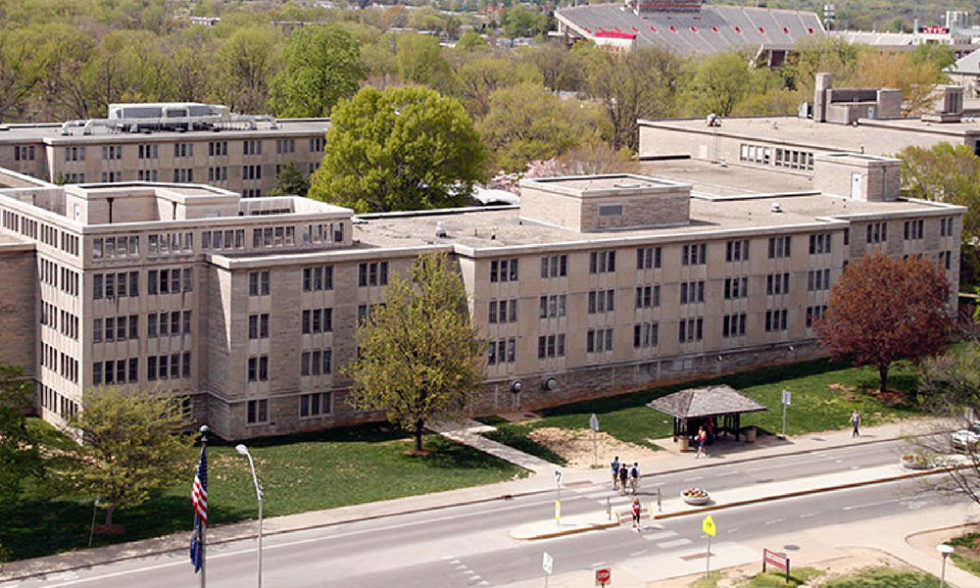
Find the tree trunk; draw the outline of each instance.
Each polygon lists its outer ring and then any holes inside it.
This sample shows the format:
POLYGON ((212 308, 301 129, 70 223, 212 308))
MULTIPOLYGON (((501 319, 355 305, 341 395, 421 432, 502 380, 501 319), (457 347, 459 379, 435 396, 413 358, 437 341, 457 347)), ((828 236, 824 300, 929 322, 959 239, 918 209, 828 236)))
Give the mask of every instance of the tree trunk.
POLYGON ((415 430, 414 434, 415 438, 415 452, 421 453, 423 449, 422 440, 423 433, 424 429, 424 420, 417 420, 415 426, 415 430))
POLYGON ((880 364, 878 367, 880 381, 879 390, 880 394, 884 395, 887 390, 887 382, 889 366, 886 362, 885 364, 880 364))
POLYGON ((115 508, 115 505, 111 504, 106 508, 105 527, 106 531, 111 530, 112 526, 112 519, 115 508))

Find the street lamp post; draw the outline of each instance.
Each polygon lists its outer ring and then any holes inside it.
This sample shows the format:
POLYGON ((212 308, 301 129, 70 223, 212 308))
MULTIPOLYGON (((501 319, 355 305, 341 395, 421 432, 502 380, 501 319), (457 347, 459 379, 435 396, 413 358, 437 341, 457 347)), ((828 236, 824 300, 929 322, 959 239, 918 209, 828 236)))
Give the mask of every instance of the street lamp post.
POLYGON ((263 505, 264 493, 262 487, 258 482, 253 459, 246 446, 242 444, 235 446, 238 453, 248 458, 258 502, 258 533, 257 537, 258 541, 257 557, 258 571, 258 588, 262 588, 262 531, 263 505))
POLYGON ((954 549, 951 545, 945 544, 941 544, 936 546, 936 550, 942 554, 942 564, 941 579, 940 588, 945 588, 945 577, 946 561, 948 556, 953 553, 954 549))

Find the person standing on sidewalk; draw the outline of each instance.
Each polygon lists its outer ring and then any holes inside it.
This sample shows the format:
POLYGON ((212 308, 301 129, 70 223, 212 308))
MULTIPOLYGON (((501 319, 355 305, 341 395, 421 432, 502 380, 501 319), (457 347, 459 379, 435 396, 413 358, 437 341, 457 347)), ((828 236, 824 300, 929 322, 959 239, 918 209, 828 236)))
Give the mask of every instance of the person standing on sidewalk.
POLYGON ((707 453, 703 450, 707 439, 707 434, 704 426, 701 426, 696 436, 696 440, 698 444, 698 449, 695 457, 698 458, 703 455, 707 458, 707 453))
POLYGON ((634 462, 634 463, 630 470, 630 482, 632 494, 635 496, 637 491, 640 474, 638 462, 634 462))
POLYGON ((851 415, 850 421, 853 427, 852 437, 860 436, 859 428, 861 421, 861 416, 858 410, 856 408, 851 415))
POLYGON ((628 478, 628 467, 624 464, 622 464, 619 470, 620 494, 625 495, 627 490, 628 478))
POLYGON ((619 472, 621 465, 617 455, 611 463, 611 465, 613 488, 615 492, 618 488, 618 480, 619 472))
POLYGON ((632 506, 632 514, 633 528, 638 532, 640 532, 640 518, 642 510, 642 507, 640 503, 639 498, 634 498, 632 506))

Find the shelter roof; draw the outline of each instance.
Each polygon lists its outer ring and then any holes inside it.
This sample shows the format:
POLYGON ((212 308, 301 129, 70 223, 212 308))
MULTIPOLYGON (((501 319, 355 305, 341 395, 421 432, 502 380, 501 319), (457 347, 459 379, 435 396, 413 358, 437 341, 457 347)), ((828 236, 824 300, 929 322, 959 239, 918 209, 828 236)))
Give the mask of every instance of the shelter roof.
POLYGON ((683 419, 704 417, 727 414, 764 411, 767 407, 744 395, 727 385, 686 389, 654 400, 646 406, 675 417, 683 419))

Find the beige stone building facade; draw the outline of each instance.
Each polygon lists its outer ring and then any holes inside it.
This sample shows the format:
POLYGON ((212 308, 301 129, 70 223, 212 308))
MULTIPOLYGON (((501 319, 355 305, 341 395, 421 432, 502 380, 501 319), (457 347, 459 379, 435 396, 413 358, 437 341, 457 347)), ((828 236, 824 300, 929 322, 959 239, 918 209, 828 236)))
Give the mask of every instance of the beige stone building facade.
MULTIPOLYGON (((328 119, 274 119, 268 116, 226 115, 222 117, 206 116, 158 119, 113 118, 57 123, 0 125, 0 167, 58 184, 144 182, 206 184, 230 190, 248 197, 264 196, 272 189, 277 174, 288 161, 304 174, 311 175, 323 159, 328 119)), ((159 110, 174 105, 156 105, 159 110)), ((119 108, 128 105, 110 105, 119 108)))
POLYGON ((487 339, 486 381, 478 412, 531 409, 681 379, 815 356, 813 322, 825 311, 831 286, 847 264, 875 247, 896 255, 924 255, 945 267, 956 289, 963 208, 899 199, 890 175, 894 159, 845 155, 815 158, 815 175, 824 178, 821 190, 714 194, 681 180, 625 175, 524 180, 521 206, 356 216, 346 209, 294 197, 248 199, 228 190, 200 185, 123 183, 57 186, 10 171, 0 172, 0 303, 14 311, 0 316, 4 337, 0 360, 24 365, 38 385, 38 409, 46 420, 60 422, 78 408, 87 390, 105 385, 150 387, 182 398, 190 420, 209 424, 222 438, 245 438, 342 425, 380 417, 350 410, 341 368, 355 357, 357 324, 384 298, 385 285, 424 251, 447 251, 459 265, 475 323, 487 339))

